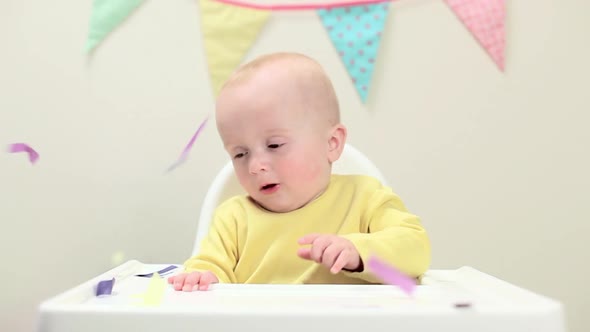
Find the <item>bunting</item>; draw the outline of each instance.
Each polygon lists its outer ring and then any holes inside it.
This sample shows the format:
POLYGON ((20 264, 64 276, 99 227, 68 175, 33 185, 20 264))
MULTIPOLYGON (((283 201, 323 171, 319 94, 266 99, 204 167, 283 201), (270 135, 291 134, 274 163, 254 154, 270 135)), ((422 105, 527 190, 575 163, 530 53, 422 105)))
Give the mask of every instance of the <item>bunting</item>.
MULTIPOLYGON (((218 94, 223 84, 240 64, 265 25, 273 11, 288 11, 315 10, 349 75, 362 102, 366 102, 383 33, 389 10, 389 3, 398 0, 349 0, 345 2, 283 4, 261 4, 240 0, 199 0, 201 16, 201 23, 205 56, 209 71, 210 81, 214 95, 218 94)), ((505 60, 505 0, 443 0, 485 50, 500 70, 504 72, 505 60)), ((87 51, 90 52, 100 44, 104 38, 126 19, 145 0, 94 0, 87 42, 87 51)))
POLYGON ((505 61, 504 52, 505 54, 505 0, 444 0, 447 4, 464 25, 472 34, 493 60, 501 71, 504 71, 505 61))
POLYGON ((369 88, 385 22, 388 14, 389 4, 385 2, 378 4, 362 5, 318 10, 318 14, 330 38, 349 74, 362 101, 366 101, 369 88))
POLYGON ((206 0, 200 0, 202 31, 205 46, 206 60, 208 64, 211 82, 215 95, 218 94, 223 84, 239 64, 257 37, 270 16, 270 12, 222 4, 216 1, 206 0))
POLYGON ((120 24, 138 7, 142 4, 144 0, 94 0, 93 3, 89 29, 86 46, 86 51, 89 53, 97 47, 103 40, 110 33, 120 24))

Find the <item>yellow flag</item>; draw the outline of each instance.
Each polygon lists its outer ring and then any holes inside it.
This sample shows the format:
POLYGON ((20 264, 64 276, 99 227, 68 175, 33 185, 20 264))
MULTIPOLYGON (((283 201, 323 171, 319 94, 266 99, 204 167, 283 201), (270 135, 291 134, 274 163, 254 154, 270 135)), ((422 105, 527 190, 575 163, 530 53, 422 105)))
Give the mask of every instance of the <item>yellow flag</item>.
POLYGON ((216 1, 206 0, 200 0, 202 30, 207 62, 212 86, 216 96, 219 92, 221 87, 231 74, 240 64, 245 54, 249 49, 270 16, 270 12, 224 4, 216 1))

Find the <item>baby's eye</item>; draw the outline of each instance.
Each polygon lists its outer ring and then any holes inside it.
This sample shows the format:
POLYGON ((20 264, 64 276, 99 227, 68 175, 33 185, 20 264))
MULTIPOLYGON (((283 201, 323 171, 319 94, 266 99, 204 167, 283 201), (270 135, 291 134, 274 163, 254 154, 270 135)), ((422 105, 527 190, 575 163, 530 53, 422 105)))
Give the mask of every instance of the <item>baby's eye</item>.
POLYGON ((270 144, 269 143, 268 148, 272 149, 276 149, 284 145, 285 144, 270 144))
POLYGON ((238 159, 244 157, 246 154, 246 152, 241 152, 243 153, 239 153, 234 156, 234 159, 238 159))

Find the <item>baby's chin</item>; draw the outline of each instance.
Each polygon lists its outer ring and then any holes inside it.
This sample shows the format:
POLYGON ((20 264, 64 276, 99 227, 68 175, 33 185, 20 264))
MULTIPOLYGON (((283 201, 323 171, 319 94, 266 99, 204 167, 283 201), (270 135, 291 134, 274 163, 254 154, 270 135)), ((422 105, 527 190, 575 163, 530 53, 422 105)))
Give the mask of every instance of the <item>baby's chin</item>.
POLYGON ((298 204, 293 202, 286 204, 280 204, 266 203, 259 201, 255 199, 251 196, 249 196, 250 200, 261 208, 270 212, 277 213, 286 213, 294 211, 299 209, 305 206, 308 202, 298 204))

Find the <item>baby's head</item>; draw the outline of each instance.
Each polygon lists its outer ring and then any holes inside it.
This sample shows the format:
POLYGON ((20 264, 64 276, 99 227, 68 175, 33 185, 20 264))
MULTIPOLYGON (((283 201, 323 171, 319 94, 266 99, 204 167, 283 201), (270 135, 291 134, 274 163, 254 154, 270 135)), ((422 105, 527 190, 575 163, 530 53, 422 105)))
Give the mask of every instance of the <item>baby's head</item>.
POLYGON ((339 158, 346 140, 346 129, 340 122, 338 102, 330 80, 317 62, 303 55, 291 53, 277 53, 260 57, 240 67, 222 87, 216 103, 216 118, 218 130, 224 145, 233 161, 234 168, 240 183, 252 199, 265 209, 275 212, 288 212, 306 205, 324 192, 330 181, 332 163, 339 158))

